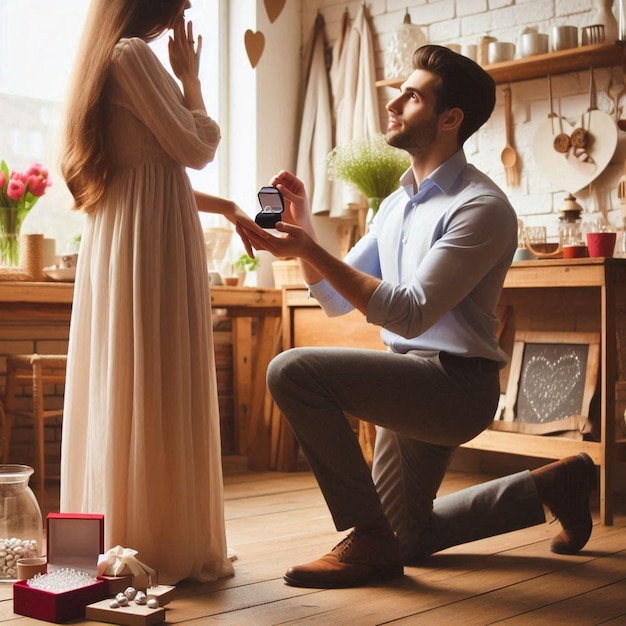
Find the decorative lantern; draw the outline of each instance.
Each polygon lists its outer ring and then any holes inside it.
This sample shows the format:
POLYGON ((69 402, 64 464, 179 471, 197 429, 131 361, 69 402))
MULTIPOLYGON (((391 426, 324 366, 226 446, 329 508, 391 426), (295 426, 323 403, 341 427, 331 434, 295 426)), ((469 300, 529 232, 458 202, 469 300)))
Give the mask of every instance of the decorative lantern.
POLYGON ((411 23, 410 15, 407 7, 402 25, 396 30, 391 33, 391 39, 385 53, 384 74, 386 79, 405 79, 413 72, 412 61, 412 55, 417 48, 427 43, 427 39, 420 27, 411 23))

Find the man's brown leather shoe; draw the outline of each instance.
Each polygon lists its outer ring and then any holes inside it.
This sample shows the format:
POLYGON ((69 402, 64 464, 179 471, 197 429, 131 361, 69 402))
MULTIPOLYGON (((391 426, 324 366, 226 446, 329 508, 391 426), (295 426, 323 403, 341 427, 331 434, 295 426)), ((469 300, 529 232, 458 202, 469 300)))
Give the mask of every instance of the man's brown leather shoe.
POLYGON ((300 587, 323 588, 337 588, 354 587, 376 582, 388 580, 402 576, 404 572, 397 537, 393 532, 361 531, 356 530, 352 532, 329 553, 310 563, 292 567, 286 572, 284 579, 287 584, 300 587))
POLYGON ((590 493, 596 487, 596 471, 592 460, 585 452, 550 464, 531 472, 543 503, 548 507, 561 524, 563 530, 551 541, 551 551, 561 554, 574 554, 580 551, 587 542, 591 534, 593 524, 589 504, 590 493))

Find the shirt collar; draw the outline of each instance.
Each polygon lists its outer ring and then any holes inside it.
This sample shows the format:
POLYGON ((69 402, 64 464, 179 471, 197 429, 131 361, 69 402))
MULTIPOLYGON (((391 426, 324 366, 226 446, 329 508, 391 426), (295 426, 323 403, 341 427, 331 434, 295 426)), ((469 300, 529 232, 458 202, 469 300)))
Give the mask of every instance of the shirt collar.
MULTIPOLYGON (((433 186, 437 186, 444 194, 448 194, 463 169, 468 164, 463 150, 460 149, 433 171, 422 183, 420 192, 425 191, 433 186)), ((406 193, 410 198, 414 197, 417 185, 411 167, 401 177, 400 182, 406 193)))

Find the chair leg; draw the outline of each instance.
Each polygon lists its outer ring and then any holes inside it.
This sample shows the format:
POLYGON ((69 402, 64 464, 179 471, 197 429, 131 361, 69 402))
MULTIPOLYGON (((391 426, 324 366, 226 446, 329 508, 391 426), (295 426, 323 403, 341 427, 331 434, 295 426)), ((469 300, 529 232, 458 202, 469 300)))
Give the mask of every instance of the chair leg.
POLYGON ((7 370, 6 384, 5 407, 4 411, 6 416, 5 427, 3 431, 2 454, 2 464, 8 463, 13 424, 14 423, 15 397, 17 385, 15 377, 15 370, 9 367, 7 370))
POLYGON ((6 415, 4 409, 4 405, 0 399, 0 443, 2 447, 0 451, 0 461, 5 464, 4 457, 4 443, 7 431, 7 422, 6 415))
POLYGON ((32 398, 35 436, 36 458, 36 464, 37 490, 40 495, 40 503, 42 501, 45 485, 45 446, 44 423, 44 392, 42 380, 42 364, 36 360, 33 364, 33 373, 32 382, 33 394, 32 398))

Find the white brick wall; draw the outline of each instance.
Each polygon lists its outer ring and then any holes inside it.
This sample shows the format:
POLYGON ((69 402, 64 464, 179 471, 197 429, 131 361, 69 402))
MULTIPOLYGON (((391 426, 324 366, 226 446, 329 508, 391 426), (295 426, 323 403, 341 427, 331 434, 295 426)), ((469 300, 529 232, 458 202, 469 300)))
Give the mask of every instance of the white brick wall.
MULTIPOLYGON (((502 41, 511 41, 517 44, 520 33, 526 27, 536 27, 539 32, 549 33, 553 25, 574 25, 580 28, 593 22, 594 0, 456 0, 369 0, 367 4, 375 36, 375 53, 378 79, 384 78, 384 50, 392 31, 400 25, 407 7, 413 24, 420 24, 430 43, 475 43, 480 35, 489 34, 502 41)), ((528 225, 547 225, 549 236, 556 237, 559 211, 567 192, 556 188, 538 168, 533 157, 532 144, 536 129, 547 117, 549 111, 547 78, 512 83, 512 94, 515 146, 520 156, 521 168, 521 185, 518 189, 506 188, 500 155, 504 146, 503 85, 498 86, 496 108, 490 120, 465 146, 468 159, 487 173, 506 190, 518 214, 528 225)), ((581 114, 588 107, 589 71, 554 76, 552 82, 555 110, 559 111, 575 126, 579 124, 581 114)), ((594 183, 600 196, 606 198, 605 205, 609 219, 617 226, 622 225, 622 210, 617 198, 616 189, 626 155, 625 134, 620 130, 617 149, 610 164, 594 183)), ((303 2, 303 39, 308 40, 317 9, 324 15, 329 43, 333 44, 337 38, 343 13, 346 6, 351 17, 355 16, 359 6, 358 1, 321 0, 315 3, 303 2)), ((624 79, 619 68, 604 68, 595 70, 599 107, 609 113, 611 107, 605 93, 612 70, 615 81, 624 79)), ((394 91, 381 88, 381 128, 385 128, 386 120, 384 105, 394 91)), ((575 194, 582 205, 592 209, 589 188, 575 194)), ((626 106, 626 96, 620 103, 626 106)))

